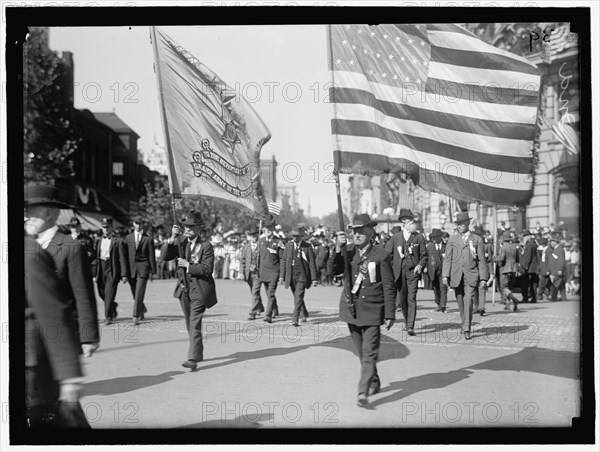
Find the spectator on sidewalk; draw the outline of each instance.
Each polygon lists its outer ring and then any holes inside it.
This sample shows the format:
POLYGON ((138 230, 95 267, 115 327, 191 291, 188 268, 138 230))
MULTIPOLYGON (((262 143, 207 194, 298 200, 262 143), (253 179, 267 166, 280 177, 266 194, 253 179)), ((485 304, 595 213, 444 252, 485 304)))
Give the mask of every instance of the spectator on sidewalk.
POLYGON ((502 235, 502 245, 496 261, 500 267, 500 287, 502 299, 505 305, 504 309, 509 311, 511 300, 513 303, 513 311, 517 312, 519 301, 512 292, 516 284, 519 270, 519 255, 516 244, 513 241, 512 235, 509 231, 505 231, 502 235))
POLYGON ((550 242, 553 248, 552 251, 549 264, 550 280, 552 284, 551 301, 558 301, 557 295, 560 291, 561 301, 566 301, 566 290, 565 286, 566 280, 566 265, 564 248, 561 242, 561 238, 556 234, 551 237, 550 242))
POLYGON ((539 265, 538 272, 539 279, 537 299, 540 301, 544 301, 545 292, 548 291, 548 297, 549 299, 552 292, 552 284, 550 280, 550 265, 549 267, 552 251, 552 247, 549 243, 547 238, 543 237, 539 239, 540 244, 538 248, 538 261, 539 265))
POLYGON ((532 233, 528 230, 523 230, 523 236, 524 244, 519 261, 521 277, 521 285, 522 303, 529 303, 529 296, 531 293, 531 303, 537 303, 538 275, 538 262, 537 247, 532 233))

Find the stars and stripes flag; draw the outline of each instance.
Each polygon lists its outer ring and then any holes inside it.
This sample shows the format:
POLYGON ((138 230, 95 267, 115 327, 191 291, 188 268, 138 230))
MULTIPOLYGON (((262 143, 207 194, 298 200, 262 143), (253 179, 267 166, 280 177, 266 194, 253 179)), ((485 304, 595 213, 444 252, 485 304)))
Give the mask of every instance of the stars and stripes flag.
POLYGON ((275 215, 279 215, 280 214, 282 209, 280 205, 274 202, 267 201, 268 212, 271 214, 275 215))
POLYGON ((271 137, 268 128, 251 106, 216 74, 157 27, 151 27, 151 36, 154 49, 155 67, 162 113, 162 120, 167 146, 170 189, 175 197, 201 195, 235 203, 247 208, 259 217, 268 215, 266 200, 261 182, 260 167, 260 149, 271 137))
POLYGON ((439 192, 458 199, 479 201, 496 204, 526 204, 532 195, 533 149, 539 100, 540 76, 535 65, 518 56, 487 44, 460 26, 449 24, 425 24, 385 25, 329 25, 329 62, 333 83, 330 96, 334 111, 332 126, 335 169, 342 173, 374 174, 405 172, 425 190, 439 192))

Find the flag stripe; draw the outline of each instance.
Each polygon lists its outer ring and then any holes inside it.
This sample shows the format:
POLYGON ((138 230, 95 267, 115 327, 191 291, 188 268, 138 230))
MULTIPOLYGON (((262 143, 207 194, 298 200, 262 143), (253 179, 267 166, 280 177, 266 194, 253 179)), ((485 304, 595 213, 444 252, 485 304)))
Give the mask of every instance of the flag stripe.
POLYGON ((516 72, 520 72, 537 76, 537 69, 528 64, 523 63, 499 54, 480 52, 468 51, 450 48, 444 48, 436 46, 431 46, 431 59, 436 62, 449 65, 492 70, 504 70, 516 72))
POLYGON ((433 139, 418 137, 384 128, 380 125, 370 122, 332 119, 332 133, 339 135, 357 136, 377 138, 393 144, 399 144, 417 152, 426 152, 432 155, 480 167, 492 167, 501 171, 512 171, 516 168, 521 168, 521 172, 528 172, 532 161, 529 156, 520 158, 511 156, 489 154, 439 142, 433 139))
POLYGON ((452 81, 442 80, 430 77, 425 86, 425 90, 430 93, 450 99, 457 98, 474 102, 485 102, 489 104, 504 104, 514 106, 532 106, 537 108, 539 91, 536 89, 522 89, 500 88, 493 86, 483 86, 480 84, 469 84, 459 83, 452 81))
POLYGON ((532 89, 539 89, 539 76, 519 73, 519 81, 515 82, 515 73, 511 71, 474 68, 448 65, 432 61, 429 67, 429 74, 431 77, 460 83, 496 86, 502 88, 521 89, 519 88, 532 89))
POLYGON ((431 126, 418 121, 399 119, 390 116, 384 117, 375 109, 365 105, 337 104, 337 117, 342 120, 367 121, 375 121, 392 130, 402 133, 406 133, 418 137, 434 139, 443 144, 462 147, 475 151, 493 155, 504 155, 512 157, 523 157, 531 155, 531 145, 529 141, 486 136, 431 126))
MULTIPOLYGON (((416 168, 447 173, 451 176, 461 176, 479 184, 494 186, 503 186, 510 190, 519 190, 530 189, 531 182, 529 179, 527 169, 516 165, 512 170, 500 171, 497 166, 480 167, 448 158, 433 155, 424 151, 410 149, 400 144, 391 143, 376 137, 353 136, 343 135, 333 135, 340 148, 335 150, 344 149, 351 153, 360 154, 364 160, 371 156, 381 156, 388 159, 387 166, 378 167, 370 173, 377 174, 392 172, 400 172, 404 169, 413 170, 405 172, 414 172, 416 168), (394 166, 397 160, 402 162, 402 167, 394 166), (406 166, 406 161, 412 162, 414 166, 406 166), (377 144, 377 148, 373 148, 374 144, 377 144), (402 156, 399 160, 397 156, 402 156)), ((384 158, 381 162, 386 163, 384 158)))
MULTIPOLYGON (((421 85, 413 82, 403 83, 398 87, 382 84, 374 84, 369 82, 363 73, 352 72, 336 72, 336 81, 333 88, 351 88, 369 93, 368 99, 381 99, 387 103, 404 104, 424 110, 441 113, 456 114, 461 117, 466 117, 485 120, 499 120, 510 123, 534 123, 537 112, 537 106, 490 104, 483 102, 473 102, 469 100, 455 99, 446 99, 419 89, 421 85)), ((335 103, 340 101, 336 98, 332 98, 335 103)))
POLYGON ((483 120, 436 111, 379 100, 371 93, 366 91, 351 89, 334 88, 333 98, 336 103, 361 104, 370 106, 385 115, 400 119, 416 120, 432 126, 481 135, 515 139, 528 139, 535 129, 535 124, 517 124, 492 120, 483 120))
MULTIPOLYGON (((468 193, 467 200, 478 199, 484 200, 492 199, 499 204, 509 205, 526 203, 530 197, 530 182, 517 185, 522 188, 507 189, 499 184, 483 184, 458 176, 456 170, 452 174, 448 174, 421 166, 419 170, 419 186, 428 191, 443 193, 452 193, 452 196, 460 197, 468 193)), ((334 150, 334 157, 340 161, 340 170, 345 173, 366 174, 376 174, 376 172, 365 171, 365 168, 391 168, 395 171, 409 172, 405 170, 411 167, 412 162, 398 157, 389 158, 385 156, 334 150)), ((522 180, 527 176, 521 176, 522 180)))

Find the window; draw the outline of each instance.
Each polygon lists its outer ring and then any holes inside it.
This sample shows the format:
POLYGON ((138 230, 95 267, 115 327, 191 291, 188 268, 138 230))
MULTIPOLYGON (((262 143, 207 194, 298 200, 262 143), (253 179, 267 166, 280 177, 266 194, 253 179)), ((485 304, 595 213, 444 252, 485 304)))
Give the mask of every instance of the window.
POLYGON ((124 174, 124 163, 122 162, 113 162, 113 169, 112 174, 116 176, 123 176, 124 174))

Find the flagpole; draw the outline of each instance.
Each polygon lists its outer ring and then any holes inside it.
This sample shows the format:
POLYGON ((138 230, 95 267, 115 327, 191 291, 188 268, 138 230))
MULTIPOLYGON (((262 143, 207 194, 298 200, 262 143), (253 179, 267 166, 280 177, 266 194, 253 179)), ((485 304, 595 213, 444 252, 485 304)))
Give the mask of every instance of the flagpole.
POLYGON ((493 245, 493 257, 492 255, 493 263, 493 271, 492 278, 493 276, 492 293, 492 306, 494 306, 495 302, 496 277, 496 268, 497 264, 495 259, 497 252, 497 246, 498 242, 497 233, 497 204, 493 204, 493 231, 492 235, 493 245))
MULTIPOLYGON (((344 262, 344 283, 345 301, 352 317, 356 318, 356 308, 352 299, 351 284, 351 270, 347 255, 347 248, 345 244, 341 249, 344 262)), ((345 227, 344 222, 340 188, 339 173, 334 171, 338 209, 338 216, 340 231, 345 233, 345 227)))

